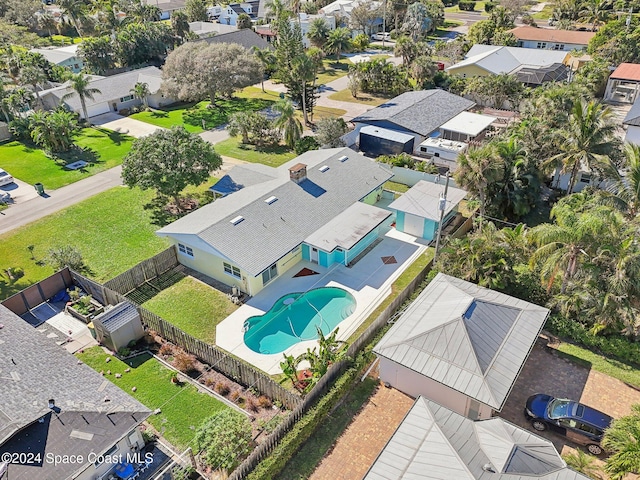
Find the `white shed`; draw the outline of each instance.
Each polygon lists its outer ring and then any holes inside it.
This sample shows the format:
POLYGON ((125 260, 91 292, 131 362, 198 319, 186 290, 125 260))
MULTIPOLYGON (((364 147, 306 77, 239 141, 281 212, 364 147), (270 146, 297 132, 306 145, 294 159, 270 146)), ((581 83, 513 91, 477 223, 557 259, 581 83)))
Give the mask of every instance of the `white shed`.
POLYGON ((97 340, 109 348, 116 352, 122 348, 128 346, 132 341, 136 341, 144 336, 144 330, 139 313, 133 304, 126 302, 122 302, 108 309, 93 320, 97 336, 97 340))

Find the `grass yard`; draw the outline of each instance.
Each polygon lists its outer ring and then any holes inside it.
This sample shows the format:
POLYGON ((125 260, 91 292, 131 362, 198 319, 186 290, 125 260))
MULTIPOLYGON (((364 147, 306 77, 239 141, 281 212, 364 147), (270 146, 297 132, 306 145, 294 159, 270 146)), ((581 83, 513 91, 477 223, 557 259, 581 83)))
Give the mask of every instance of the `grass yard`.
MULTIPOLYGON (((313 122, 316 122, 321 119, 326 118, 333 118, 340 117, 346 114, 347 112, 346 110, 329 107, 321 106, 315 106, 313 110, 313 122)), ((303 116, 300 110, 296 111, 296 115, 303 123, 303 116)), ((303 127, 306 129, 308 127, 303 127)))
POLYGON ((193 133, 199 133, 203 131, 203 121, 207 130, 226 124, 232 114, 243 111, 258 111, 267 108, 279 98, 277 93, 273 92, 264 93, 258 88, 249 86, 250 90, 240 92, 230 99, 217 99, 216 108, 207 108, 210 102, 206 101, 196 103, 172 105, 162 109, 141 112, 132 114, 131 118, 165 128, 170 128, 175 125, 183 125, 185 129, 193 133))
POLYGON ((97 372, 110 370, 111 374, 105 377, 131 395, 151 410, 160 409, 160 414, 150 416, 148 420, 166 439, 181 451, 191 443, 195 434, 195 429, 206 419, 218 411, 228 407, 216 399, 197 390, 195 386, 188 384, 178 385, 172 384, 170 379, 175 373, 150 355, 144 355, 134 358, 131 362, 131 372, 124 372, 129 365, 112 356, 108 365, 105 361, 108 356, 101 347, 93 347, 76 356, 97 372), (115 378, 116 373, 122 374, 122 378, 115 378), (131 391, 135 385, 136 391, 131 391))
POLYGON ((408 191, 410 187, 406 185, 399 183, 391 181, 387 181, 384 185, 384 189, 399 193, 404 193, 408 191))
POLYGON ((296 157, 297 154, 283 145, 258 149, 252 145, 245 145, 240 142, 240 137, 232 137, 215 145, 216 152, 223 156, 231 157, 253 163, 261 163, 268 166, 277 167, 296 157))
POLYGON ((323 60, 323 69, 318 74, 316 78, 316 85, 323 85, 344 76, 348 74, 349 66, 352 63, 345 57, 341 56, 340 64, 336 62, 335 58, 331 59, 327 58, 323 60))
POLYGON ((537 20, 543 20, 545 21, 552 17, 553 11, 555 7, 555 3, 546 3, 542 10, 533 14, 532 15, 533 18, 537 20))
POLYGON ((106 281, 138 263, 160 252, 168 246, 167 242, 153 234, 157 228, 150 223, 150 212, 142 207, 153 197, 152 191, 116 187, 49 216, 0 236, 0 272, 10 267, 21 267, 25 275, 15 283, 8 285, 0 279, 0 299, 4 299, 53 273, 52 267, 41 262, 46 259, 49 248, 67 245, 75 246, 81 252, 86 263, 93 272, 91 276, 99 281, 106 281), (27 245, 34 245, 34 260, 27 249, 27 245))
POLYGON ((70 152, 61 154, 59 160, 54 160, 46 156, 44 151, 32 145, 27 145, 17 141, 11 141, 0 144, 0 167, 11 173, 14 177, 31 184, 38 182, 43 183, 46 189, 55 189, 82 179, 121 164, 124 156, 128 153, 133 139, 125 135, 105 129, 95 128, 83 128, 75 142, 78 147, 70 152), (78 170, 66 170, 64 166, 79 160, 85 160, 91 164, 85 168, 78 170))
MULTIPOLYGON (((480 1, 475 1, 475 7, 474 11, 479 12, 483 15, 487 15, 484 9, 484 8, 486 1, 482 0, 480 1)), ((445 13, 467 13, 464 11, 459 9, 458 5, 453 5, 455 6, 447 7, 444 9, 445 13)))
POLYGON ((187 333, 208 343, 215 344, 215 335, 216 325, 238 308, 224 294, 201 282, 190 277, 186 277, 162 291, 146 302, 142 306, 173 324, 187 333))
POLYGON ((576 363, 618 379, 632 386, 637 389, 640 389, 640 370, 635 367, 620 361, 602 356, 591 351, 573 344, 563 342, 556 347, 560 355, 567 359, 576 363))
POLYGON ((378 96, 371 94, 362 93, 358 93, 358 97, 356 98, 353 97, 349 89, 344 89, 328 96, 329 99, 339 101, 358 103, 368 105, 375 107, 380 105, 386 102, 394 96, 384 97, 386 96, 378 96))
POLYGON ((291 459, 280 474, 276 478, 276 480, 305 479, 309 478, 319 463, 353 420, 355 416, 373 393, 379 383, 368 376, 364 382, 358 382, 340 405, 330 415, 331 421, 323 422, 320 426, 291 459))

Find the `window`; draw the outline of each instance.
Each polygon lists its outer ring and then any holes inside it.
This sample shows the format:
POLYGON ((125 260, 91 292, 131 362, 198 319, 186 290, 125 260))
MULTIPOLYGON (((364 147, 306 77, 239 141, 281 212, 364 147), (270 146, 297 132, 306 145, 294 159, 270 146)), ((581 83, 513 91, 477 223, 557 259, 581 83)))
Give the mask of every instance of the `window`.
POLYGON ((562 427, 569 428, 576 428, 577 426, 577 421, 573 419, 565 418, 563 418, 558 420, 558 424, 562 427))
POLYGON ((194 254, 192 248, 179 243, 178 246, 179 252, 185 255, 187 255, 193 257, 194 257, 194 254))
POLYGON ((262 275, 263 285, 265 285, 278 276, 277 265, 278 264, 273 264, 273 265, 264 271, 263 271, 262 275))
POLYGON ((127 95, 129 96, 122 97, 120 98, 120 102, 126 102, 134 99, 133 95, 127 95))
POLYGON ((555 44, 553 48, 555 50, 564 50, 565 45, 563 44, 555 44))
POLYGON ((547 47, 547 43, 545 42, 537 42, 537 44, 536 48, 541 49, 546 49, 547 47))
POLYGON ((79 69, 79 64, 75 63, 77 64, 74 64, 74 68, 77 69, 79 69))
POLYGON ((440 153, 435 152, 434 155, 436 157, 440 157, 440 153))
POLYGON ((590 183, 591 181, 591 175, 586 173, 583 173, 580 178, 580 182, 585 183, 590 183))
POLYGON ((232 276, 239 278, 241 278, 241 276, 240 269, 237 267, 223 261, 223 265, 225 273, 232 276))

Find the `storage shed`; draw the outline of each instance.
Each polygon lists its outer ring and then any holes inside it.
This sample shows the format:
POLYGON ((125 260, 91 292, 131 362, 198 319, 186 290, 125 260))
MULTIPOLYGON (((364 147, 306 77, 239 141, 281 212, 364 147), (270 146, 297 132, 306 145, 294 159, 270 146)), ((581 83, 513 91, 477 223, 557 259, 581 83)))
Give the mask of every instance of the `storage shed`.
POLYGON ((382 155, 395 155, 404 152, 411 154, 414 148, 414 136, 396 131, 379 127, 369 125, 360 128, 359 149, 368 156, 375 157, 382 155))
POLYGON ((139 313, 133 304, 126 302, 122 302, 110 308, 95 318, 93 322, 96 332, 97 340, 109 348, 116 352, 120 349, 128 346, 130 342, 139 340, 144 334, 144 330, 139 313))

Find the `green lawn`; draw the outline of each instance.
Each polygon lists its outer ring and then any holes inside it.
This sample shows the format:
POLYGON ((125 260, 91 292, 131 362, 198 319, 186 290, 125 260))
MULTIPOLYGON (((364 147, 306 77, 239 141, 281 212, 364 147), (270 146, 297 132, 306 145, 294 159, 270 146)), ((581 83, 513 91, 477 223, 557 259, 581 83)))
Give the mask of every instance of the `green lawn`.
POLYGON ((215 333, 216 325, 238 308, 224 294, 201 282, 190 277, 186 277, 162 291, 146 302, 142 306, 173 324, 189 334, 211 344, 215 344, 215 333))
POLYGON ((193 133, 203 132, 203 121, 206 128, 211 129, 227 123, 230 116, 234 113, 242 111, 257 111, 265 109, 279 98, 275 92, 262 93, 257 87, 245 92, 240 92, 230 99, 217 99, 215 108, 208 108, 209 102, 205 101, 194 104, 178 104, 161 109, 135 113, 130 116, 134 119, 165 128, 169 128, 175 125, 182 125, 189 131, 193 133))
POLYGON ((0 299, 4 299, 53 273, 52 267, 37 262, 46 258, 48 250, 53 247, 71 245, 79 249, 97 281, 106 281, 138 263, 158 253, 167 247, 167 242, 153 234, 157 227, 150 224, 150 212, 142 207, 154 196, 151 191, 143 192, 138 189, 116 187, 30 224, 0 236, 0 272, 10 267, 21 267, 26 275, 13 284, 8 286, 0 276, 0 299), (34 260, 27 249, 27 245, 34 245, 34 260))
POLYGON ((384 188, 391 191, 399 193, 404 193, 408 191, 410 187, 406 185, 399 183, 391 181, 388 181, 384 183, 384 188))
POLYGON ((349 65, 352 65, 350 61, 345 57, 341 57, 340 63, 337 63, 335 59, 323 59, 323 69, 318 74, 316 78, 316 85, 323 85, 344 76, 348 74, 349 65))
MULTIPOLYGON (((484 8, 486 1, 480 0, 482 1, 475 1, 475 12, 479 12, 483 14, 484 15, 486 15, 484 8)), ((448 13, 467 13, 464 11, 459 9, 458 5, 453 5, 455 6, 447 7, 445 9, 445 14, 448 13)))
POLYGON ((174 385, 170 380, 174 373, 148 354, 133 359, 131 367, 113 356, 109 363, 104 362, 108 356, 101 347, 93 347, 76 355, 81 360, 98 372, 104 371, 107 378, 153 411, 157 409, 161 410, 160 414, 152 415, 148 420, 167 440, 180 450, 185 449, 192 441, 197 427, 215 412, 228 407, 208 394, 201 393, 191 384, 174 385), (122 378, 115 378, 116 373, 122 374, 122 378), (130 372, 124 372, 127 367, 131 368, 130 372), (111 370, 111 375, 106 375, 107 370, 111 370), (136 392, 131 390, 136 386, 136 392))
POLYGON ((296 154, 283 145, 258 149, 252 145, 245 145, 240 142, 240 137, 232 137, 215 145, 215 151, 221 155, 242 160, 253 163, 261 163, 270 166, 277 167, 296 157, 296 154))
POLYGON ((359 382, 334 411, 330 414, 330 421, 323 422, 320 426, 291 459, 280 474, 276 478, 276 480, 308 479, 319 463, 353 420, 355 416, 376 389, 378 382, 367 376, 364 382, 359 382))
POLYGON ((121 164, 123 157, 128 153, 133 139, 125 135, 105 129, 93 128, 83 128, 75 142, 78 148, 64 154, 60 154, 60 160, 54 160, 46 156, 44 151, 34 146, 15 141, 7 142, 0 144, 0 167, 10 172, 14 177, 31 184, 38 182, 43 183, 46 189, 55 189, 121 164), (83 160, 91 163, 87 168, 79 170, 67 170, 63 166, 78 160, 83 160))
POLYGON ((547 3, 540 12, 535 12, 537 13, 532 14, 532 17, 537 20, 543 20, 545 21, 552 17, 553 11, 555 7, 555 3, 547 3))
POLYGON ((328 98, 333 100, 340 101, 358 103, 368 105, 375 107, 380 105, 386 102, 391 98, 393 98, 393 96, 386 97, 373 95, 360 92, 357 98, 353 97, 349 89, 344 89, 328 96, 328 98))
POLYGON ((573 344, 563 342, 556 347, 560 355, 576 363, 618 379, 638 389, 640 388, 640 370, 635 367, 614 359, 608 358, 573 344))

